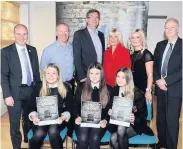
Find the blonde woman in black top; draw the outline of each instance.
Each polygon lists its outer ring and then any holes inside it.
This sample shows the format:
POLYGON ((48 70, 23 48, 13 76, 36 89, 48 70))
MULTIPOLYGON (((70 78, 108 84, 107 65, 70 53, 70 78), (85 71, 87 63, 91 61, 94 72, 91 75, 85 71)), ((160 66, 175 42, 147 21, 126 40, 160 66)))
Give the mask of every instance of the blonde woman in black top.
POLYGON ((33 101, 31 105, 31 111, 33 111, 29 114, 29 118, 33 123, 33 136, 29 143, 29 149, 40 149, 43 143, 43 141, 47 134, 48 134, 51 146, 52 149, 63 149, 63 141, 61 137, 60 136, 60 131, 66 127, 66 122, 68 122, 70 118, 71 109, 70 104, 71 106, 72 97, 73 99, 71 90, 67 84, 62 82, 62 81, 59 76, 61 75, 59 69, 55 64, 51 63, 49 63, 44 72, 42 85, 41 89, 38 89, 36 95, 34 95, 34 99, 38 96, 48 96, 57 95, 58 103, 58 108, 59 118, 57 119, 58 123, 59 124, 53 124, 49 125, 41 126, 38 125, 39 121, 37 111, 36 105, 36 101, 34 100, 33 101))
POLYGON ((149 50, 147 49, 145 37, 143 30, 137 29, 135 31, 131 33, 129 40, 129 46, 133 53, 131 56, 131 60, 132 60, 131 64, 131 68, 133 75, 134 83, 137 88, 144 92, 144 95, 149 102, 151 103, 152 101, 152 94, 151 94, 153 82, 153 56, 149 50))

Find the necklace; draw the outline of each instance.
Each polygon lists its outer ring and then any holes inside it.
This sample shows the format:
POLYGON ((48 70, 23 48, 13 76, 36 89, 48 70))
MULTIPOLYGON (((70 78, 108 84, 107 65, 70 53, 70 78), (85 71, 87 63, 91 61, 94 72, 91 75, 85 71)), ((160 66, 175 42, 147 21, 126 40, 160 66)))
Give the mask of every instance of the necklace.
POLYGON ((134 70, 134 65, 136 61, 139 56, 140 52, 141 53, 140 50, 138 54, 136 54, 135 58, 132 58, 132 67, 131 68, 132 72, 136 72, 134 70))

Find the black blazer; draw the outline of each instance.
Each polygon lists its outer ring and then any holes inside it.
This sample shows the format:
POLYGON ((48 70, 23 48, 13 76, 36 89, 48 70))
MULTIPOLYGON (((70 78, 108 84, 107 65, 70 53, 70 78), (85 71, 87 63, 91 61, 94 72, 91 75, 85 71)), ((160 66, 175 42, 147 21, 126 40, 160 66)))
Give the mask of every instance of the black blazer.
MULTIPOLYGON (((76 71, 76 77, 78 80, 82 80, 82 79, 86 78, 87 69, 91 63, 97 62, 97 56, 94 45, 92 41, 92 39, 89 33, 87 28, 74 32, 73 45, 73 49, 74 59, 76 71)), ((99 31, 98 34, 99 37, 102 45, 102 62, 103 60, 105 48, 105 42, 104 35, 103 33, 99 31)))
MULTIPOLYGON (((82 85, 81 85, 78 87, 74 96, 74 99, 72 103, 72 115, 74 118, 74 119, 78 117, 79 116, 81 116, 81 96, 84 85, 83 83, 82 85)), ((110 102, 111 90, 112 88, 109 86, 107 86, 109 94, 109 99, 108 103, 105 108, 102 108, 101 120, 105 119, 106 120, 108 121, 109 119, 108 111, 111 104, 110 102)), ((99 102, 99 89, 93 89, 92 94, 92 101, 97 102, 99 102)))
MULTIPOLYGON (((1 50, 1 82, 3 94, 3 97, 4 99, 10 96, 12 96, 15 101, 18 95, 19 95, 21 83, 22 83, 22 73, 21 66, 18 54, 15 43, 11 45, 2 49, 1 50)), ((40 82, 40 78, 39 67, 38 58, 36 48, 26 44, 28 52, 32 68, 33 74, 33 81, 35 85, 40 82)))
MULTIPOLYGON (((171 97, 175 97, 182 98, 182 39, 180 38, 178 38, 176 42, 169 60, 167 73, 167 77, 165 79, 168 89, 168 96, 171 97)), ((161 79, 161 71, 162 59, 164 51, 168 42, 168 40, 165 40, 158 43, 157 42, 156 48, 154 54, 154 81, 161 79)), ((155 86, 155 94, 158 95, 159 95, 160 90, 159 87, 155 86)))
MULTIPOLYGON (((134 113, 135 118, 134 125, 131 125, 135 130, 138 134, 144 133, 149 135, 153 135, 153 133, 151 129, 147 126, 147 119, 146 121, 147 113, 147 107, 145 97, 144 98, 144 93, 142 91, 135 87, 134 92, 134 99, 133 104, 132 113, 134 113)), ((110 108, 112 108, 113 98, 115 96, 119 96, 119 86, 115 86, 114 88, 113 86, 111 100, 111 104, 110 108)), ((112 131, 116 131, 116 128, 114 128, 118 125, 111 125, 113 126, 109 126, 109 130, 112 131)))
MULTIPOLYGON (((50 88, 50 94, 49 92, 48 96, 57 95, 58 99, 58 107, 59 117, 63 112, 68 111, 70 114, 71 112, 71 104, 73 96, 72 93, 70 86, 66 83, 64 83, 64 87, 65 86, 67 90, 67 94, 65 98, 64 98, 59 94, 58 89, 57 87, 53 88, 50 88)), ((37 111, 36 98, 37 97, 39 97, 41 88, 41 86, 39 86, 39 89, 35 91, 34 92, 30 105, 30 109, 29 113, 33 111, 37 111)))

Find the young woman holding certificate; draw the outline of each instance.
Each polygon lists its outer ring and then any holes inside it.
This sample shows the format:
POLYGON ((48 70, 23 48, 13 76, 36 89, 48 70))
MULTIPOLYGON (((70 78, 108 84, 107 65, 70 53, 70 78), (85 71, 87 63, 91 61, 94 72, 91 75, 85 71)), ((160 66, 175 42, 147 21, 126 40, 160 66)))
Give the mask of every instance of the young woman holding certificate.
POLYGON ((43 143, 43 141, 47 134, 49 135, 51 147, 53 149, 63 149, 63 141, 61 137, 60 136, 60 131, 66 127, 66 123, 70 118, 70 107, 72 98, 72 93, 69 86, 67 84, 63 83, 59 76, 61 75, 59 68, 54 64, 50 62, 44 72, 42 86, 42 88, 37 90, 37 94, 35 98, 39 96, 41 97, 44 96, 52 96, 56 95, 58 100, 58 120, 57 118, 58 123, 49 125, 39 126, 39 120, 38 116, 36 103, 35 99, 31 106, 32 111, 29 115, 29 119, 34 122, 33 123, 33 136, 31 140, 30 139, 29 149, 40 149, 43 143))
POLYGON ((108 112, 109 108, 109 100, 110 98, 109 87, 107 87, 104 78, 104 73, 101 64, 100 64, 96 62, 90 65, 87 72, 87 76, 86 80, 84 84, 79 86, 78 87, 75 94, 73 106, 73 115, 75 118, 75 128, 77 139, 77 149, 87 149, 88 146, 89 148, 90 149, 100 149, 100 141, 103 136, 105 132, 106 125, 109 118, 108 112), (87 101, 100 102, 102 105, 102 110, 97 114, 101 115, 100 126, 100 128, 82 127, 80 124, 82 123, 81 112, 81 102, 83 101, 87 101))
MULTIPOLYGON (((147 126, 146 116, 147 118, 147 110, 146 101, 143 95, 143 94, 138 88, 134 87, 133 79, 131 70, 128 68, 123 67, 125 68, 121 68, 117 71, 116 78, 116 85, 112 90, 112 96, 111 103, 113 100, 114 96, 117 96, 131 98, 133 101, 133 105, 132 112, 130 115, 130 126, 128 127, 117 125, 110 124, 109 129, 110 132, 112 133, 111 138, 111 145, 112 145, 114 149, 128 149, 128 139, 138 134, 144 133, 149 135, 153 135, 153 134, 152 130, 147 126)), ((112 113, 112 109, 109 109, 108 114, 111 115, 112 113)))

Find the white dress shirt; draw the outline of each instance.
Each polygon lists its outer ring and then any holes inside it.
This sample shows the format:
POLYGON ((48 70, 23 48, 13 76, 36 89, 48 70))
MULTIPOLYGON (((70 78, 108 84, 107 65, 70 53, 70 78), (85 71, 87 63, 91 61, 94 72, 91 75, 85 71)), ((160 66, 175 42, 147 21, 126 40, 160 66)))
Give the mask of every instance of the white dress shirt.
POLYGON ((28 51, 26 46, 21 46, 16 43, 15 43, 17 50, 21 66, 22 74, 22 84, 27 84, 27 74, 24 62, 23 57, 22 49, 25 49, 25 52, 28 60, 28 64, 30 69, 32 81, 33 83, 33 75, 32 66, 31 65, 29 56, 28 51))
POLYGON ((92 41, 94 45, 97 56, 97 60, 101 65, 102 61, 102 44, 98 35, 98 30, 97 29, 95 30, 90 29, 92 28, 87 27, 88 30, 91 37, 92 41))
POLYGON ((121 87, 119 87, 119 97, 122 97, 122 92, 124 96, 124 89, 121 87))

